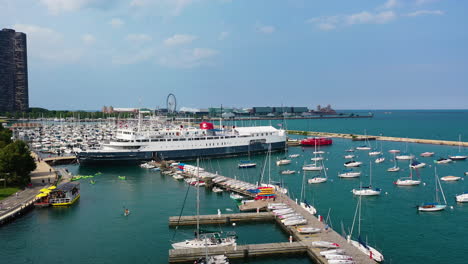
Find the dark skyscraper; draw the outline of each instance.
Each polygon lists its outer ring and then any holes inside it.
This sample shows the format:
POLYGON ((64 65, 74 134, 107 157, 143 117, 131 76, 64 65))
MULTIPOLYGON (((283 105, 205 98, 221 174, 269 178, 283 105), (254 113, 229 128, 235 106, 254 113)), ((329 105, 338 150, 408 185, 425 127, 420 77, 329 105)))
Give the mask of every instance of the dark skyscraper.
POLYGON ((20 32, 16 32, 12 29, 2 29, 0 32, 0 112, 27 111, 29 107, 28 86, 27 59, 27 55, 26 34, 20 32))

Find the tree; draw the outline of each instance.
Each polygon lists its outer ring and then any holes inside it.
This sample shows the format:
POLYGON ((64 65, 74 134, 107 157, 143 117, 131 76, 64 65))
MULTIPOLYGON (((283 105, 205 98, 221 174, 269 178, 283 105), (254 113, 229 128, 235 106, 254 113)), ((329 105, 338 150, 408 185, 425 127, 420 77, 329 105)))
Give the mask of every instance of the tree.
POLYGON ((36 169, 36 164, 30 153, 29 149, 25 142, 18 140, 9 144, 0 150, 0 173, 9 173, 7 177, 7 182, 13 185, 23 186, 27 185, 30 181, 30 172, 36 169))
POLYGON ((8 129, 4 128, 0 123, 0 149, 1 149, 12 142, 11 138, 12 136, 12 132, 8 129))

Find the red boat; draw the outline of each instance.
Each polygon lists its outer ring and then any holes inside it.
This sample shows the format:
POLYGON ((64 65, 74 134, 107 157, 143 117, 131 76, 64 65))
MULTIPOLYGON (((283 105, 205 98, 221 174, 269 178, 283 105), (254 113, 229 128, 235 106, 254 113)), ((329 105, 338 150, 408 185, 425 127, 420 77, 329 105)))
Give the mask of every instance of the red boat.
POLYGON ((318 145, 316 146, 327 145, 331 145, 333 141, 332 140, 331 138, 319 137, 314 137, 312 138, 307 138, 303 140, 301 140, 301 145, 304 146, 313 146, 318 145))

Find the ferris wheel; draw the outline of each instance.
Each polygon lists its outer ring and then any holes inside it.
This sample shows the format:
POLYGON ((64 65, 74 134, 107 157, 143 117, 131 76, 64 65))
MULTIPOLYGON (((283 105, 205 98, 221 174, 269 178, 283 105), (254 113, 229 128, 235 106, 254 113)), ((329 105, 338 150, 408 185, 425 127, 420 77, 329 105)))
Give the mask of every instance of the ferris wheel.
POLYGON ((166 103, 167 109, 169 113, 173 113, 176 112, 177 102, 176 103, 176 98, 174 94, 170 93, 167 97, 166 103))

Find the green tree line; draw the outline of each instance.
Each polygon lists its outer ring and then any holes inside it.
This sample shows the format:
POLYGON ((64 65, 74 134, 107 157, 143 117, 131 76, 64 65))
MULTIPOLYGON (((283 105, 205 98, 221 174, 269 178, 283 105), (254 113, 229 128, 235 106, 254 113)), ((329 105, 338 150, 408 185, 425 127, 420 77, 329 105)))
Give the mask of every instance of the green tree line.
POLYGON ((0 177, 6 179, 7 185, 12 186, 25 187, 30 181, 30 172, 36 169, 36 164, 26 143, 20 140, 12 141, 12 132, 8 129, 4 128, 0 123, 0 177))

